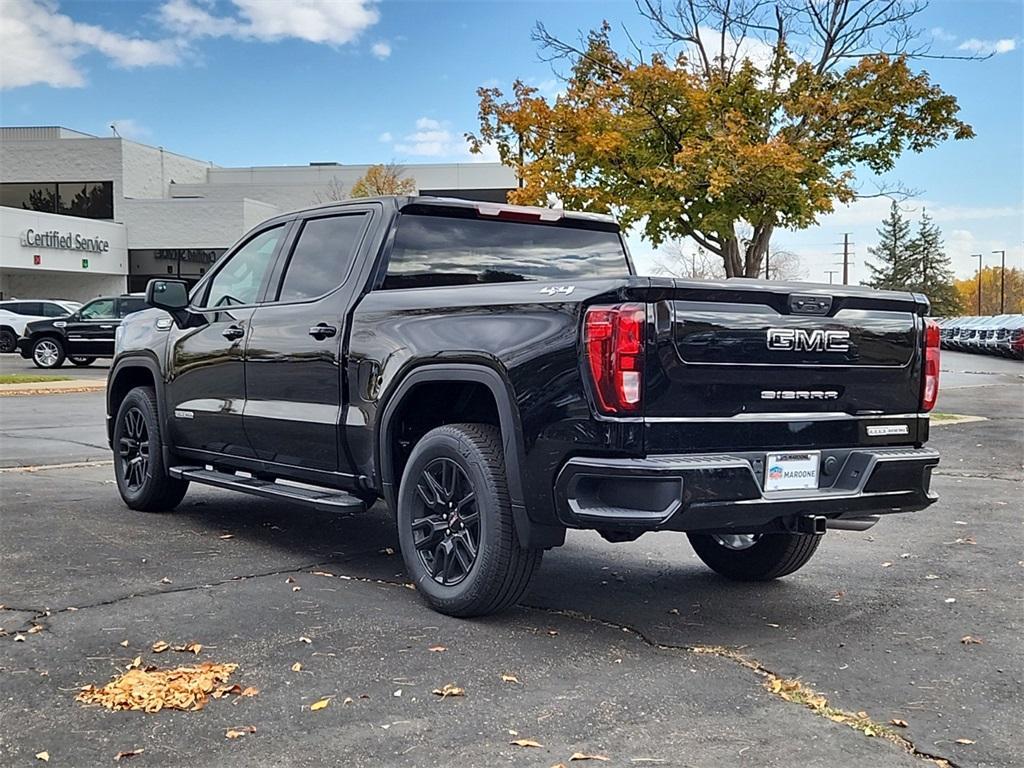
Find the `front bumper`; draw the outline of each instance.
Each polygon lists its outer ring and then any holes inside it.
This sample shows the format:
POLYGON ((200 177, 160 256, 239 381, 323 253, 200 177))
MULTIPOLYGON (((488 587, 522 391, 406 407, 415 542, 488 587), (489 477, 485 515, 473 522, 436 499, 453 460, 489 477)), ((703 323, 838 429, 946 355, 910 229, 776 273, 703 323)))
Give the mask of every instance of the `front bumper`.
POLYGON ((572 528, 727 532, 762 532, 795 530, 798 518, 818 515, 834 521, 866 518, 874 515, 921 510, 936 501, 938 496, 930 491, 931 472, 938 463, 940 454, 929 448, 860 448, 822 450, 819 488, 811 490, 764 492, 761 483, 765 453, 746 452, 729 454, 666 455, 635 459, 618 459, 575 457, 565 464, 555 482, 556 511, 562 524, 572 528))

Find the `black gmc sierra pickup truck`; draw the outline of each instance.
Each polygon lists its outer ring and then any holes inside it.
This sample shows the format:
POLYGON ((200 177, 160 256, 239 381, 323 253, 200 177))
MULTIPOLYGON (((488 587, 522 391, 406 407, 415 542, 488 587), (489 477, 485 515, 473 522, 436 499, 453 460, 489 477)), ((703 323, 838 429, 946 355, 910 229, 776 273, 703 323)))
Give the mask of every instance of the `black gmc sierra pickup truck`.
POLYGON ((760 581, 790 574, 809 561, 827 529, 865 530, 883 514, 924 509, 938 498, 928 488, 939 455, 925 446, 938 385, 939 335, 923 296, 861 288, 738 280, 698 281, 636 276, 619 228, 611 217, 436 198, 392 197, 335 203, 270 219, 243 237, 191 291, 179 280, 152 280, 147 289, 148 310, 124 318, 108 383, 107 418, 119 492, 128 507, 151 512, 174 508, 192 481, 347 514, 364 510, 382 497, 395 515, 405 565, 420 594, 441 613, 480 616, 509 606, 522 595, 545 550, 563 544, 567 528, 594 529, 611 542, 630 541, 648 531, 685 531, 702 561, 726 577, 760 581))

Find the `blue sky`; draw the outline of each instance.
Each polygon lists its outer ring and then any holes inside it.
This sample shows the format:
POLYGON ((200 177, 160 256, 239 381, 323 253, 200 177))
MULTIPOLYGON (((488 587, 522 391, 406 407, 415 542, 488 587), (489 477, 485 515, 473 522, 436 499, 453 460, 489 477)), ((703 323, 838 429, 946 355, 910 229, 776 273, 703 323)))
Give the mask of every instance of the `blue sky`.
MULTIPOLYGON (((647 30, 630 2, 321 2, 317 0, 157 0, 153 2, 83 2, 79 0, 0 0, 0 121, 5 125, 58 124, 106 136, 115 121, 122 135, 222 165, 300 164, 329 160, 345 163, 468 161, 462 133, 476 128, 476 88, 485 84, 506 87, 518 76, 552 95, 558 88, 556 73, 539 58, 529 32, 539 19, 554 33, 569 37, 606 19, 643 37, 647 30)), ((971 142, 949 142, 922 155, 906 155, 886 180, 903 182, 921 193, 904 205, 912 217, 926 206, 942 227, 958 273, 970 274, 972 253, 986 253, 986 262, 997 263, 989 251, 1006 248, 1010 265, 1024 266, 1024 116, 1022 112, 1022 4, 1017 0, 939 0, 918 18, 936 53, 997 52, 981 62, 928 61, 923 64, 937 82, 959 98, 963 116, 979 134, 971 142)), ((856 280, 867 274, 862 262, 889 201, 875 198, 842 209, 809 230, 777 233, 772 245, 799 253, 808 279, 826 281, 844 232, 853 232, 856 280)), ((634 238, 633 248, 641 268, 652 268, 652 248, 634 238)), ((862 177, 864 190, 872 191, 872 179, 862 177)))

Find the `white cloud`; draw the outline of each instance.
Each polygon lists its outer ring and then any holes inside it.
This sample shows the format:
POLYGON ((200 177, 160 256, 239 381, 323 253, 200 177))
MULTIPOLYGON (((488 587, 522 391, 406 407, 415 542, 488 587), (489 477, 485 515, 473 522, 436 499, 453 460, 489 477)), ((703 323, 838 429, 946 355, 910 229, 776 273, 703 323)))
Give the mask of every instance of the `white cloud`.
POLYGON ((371 47, 371 53, 377 58, 382 60, 386 59, 391 55, 392 51, 391 45, 384 41, 375 42, 371 47))
POLYGON ((944 42, 952 42, 958 39, 956 35, 947 31, 941 27, 933 27, 930 31, 931 36, 936 40, 944 42))
POLYGON ((123 118, 112 120, 111 124, 116 130, 119 135, 124 138, 137 140, 146 139, 151 135, 151 131, 134 118, 123 118))
POLYGON ((393 135, 389 132, 383 132, 378 136, 378 141, 382 143, 391 143, 393 140, 393 135))
POLYGON ((958 50, 966 51, 982 55, 1002 54, 1014 51, 1016 48, 1016 40, 1012 38, 1007 38, 995 40, 982 40, 975 38, 970 38, 959 45, 958 50))
POLYGON ((342 45, 353 41, 365 30, 378 22, 379 16, 374 0, 291 0, 276 2, 265 0, 232 0, 235 12, 230 15, 222 16, 211 13, 212 5, 202 0, 169 0, 160 8, 160 16, 165 25, 186 37, 231 37, 244 40, 253 39, 267 42, 293 38, 315 43, 342 45))
POLYGON ((115 65, 126 68, 173 64, 177 62, 183 46, 180 41, 171 39, 153 40, 124 35, 96 25, 81 23, 60 12, 56 3, 45 0, 3 0, 0 4, 0 88, 4 89, 39 84, 55 87, 79 87, 85 85, 85 76, 77 65, 77 60, 89 52, 97 52, 111 60, 115 65))
MULTIPOLYGON (((396 156, 407 158, 420 157, 451 160, 462 162, 498 162, 499 158, 496 147, 484 145, 480 154, 470 154, 468 144, 460 132, 453 132, 448 122, 428 117, 420 117, 414 122, 415 130, 402 136, 394 143, 392 148, 396 156)), ((392 141, 392 133, 386 132, 379 137, 381 141, 388 142, 392 141)))

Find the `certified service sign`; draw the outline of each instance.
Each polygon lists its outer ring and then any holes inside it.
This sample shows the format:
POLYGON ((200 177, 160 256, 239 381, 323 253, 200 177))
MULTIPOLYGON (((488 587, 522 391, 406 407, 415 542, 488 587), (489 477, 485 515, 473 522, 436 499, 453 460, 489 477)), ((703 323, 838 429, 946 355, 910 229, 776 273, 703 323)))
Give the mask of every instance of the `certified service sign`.
POLYGON ((110 247, 109 241, 98 237, 89 237, 76 232, 62 232, 55 230, 44 232, 38 232, 32 229, 27 229, 20 238, 22 247, 80 251, 100 254, 109 251, 110 247))

